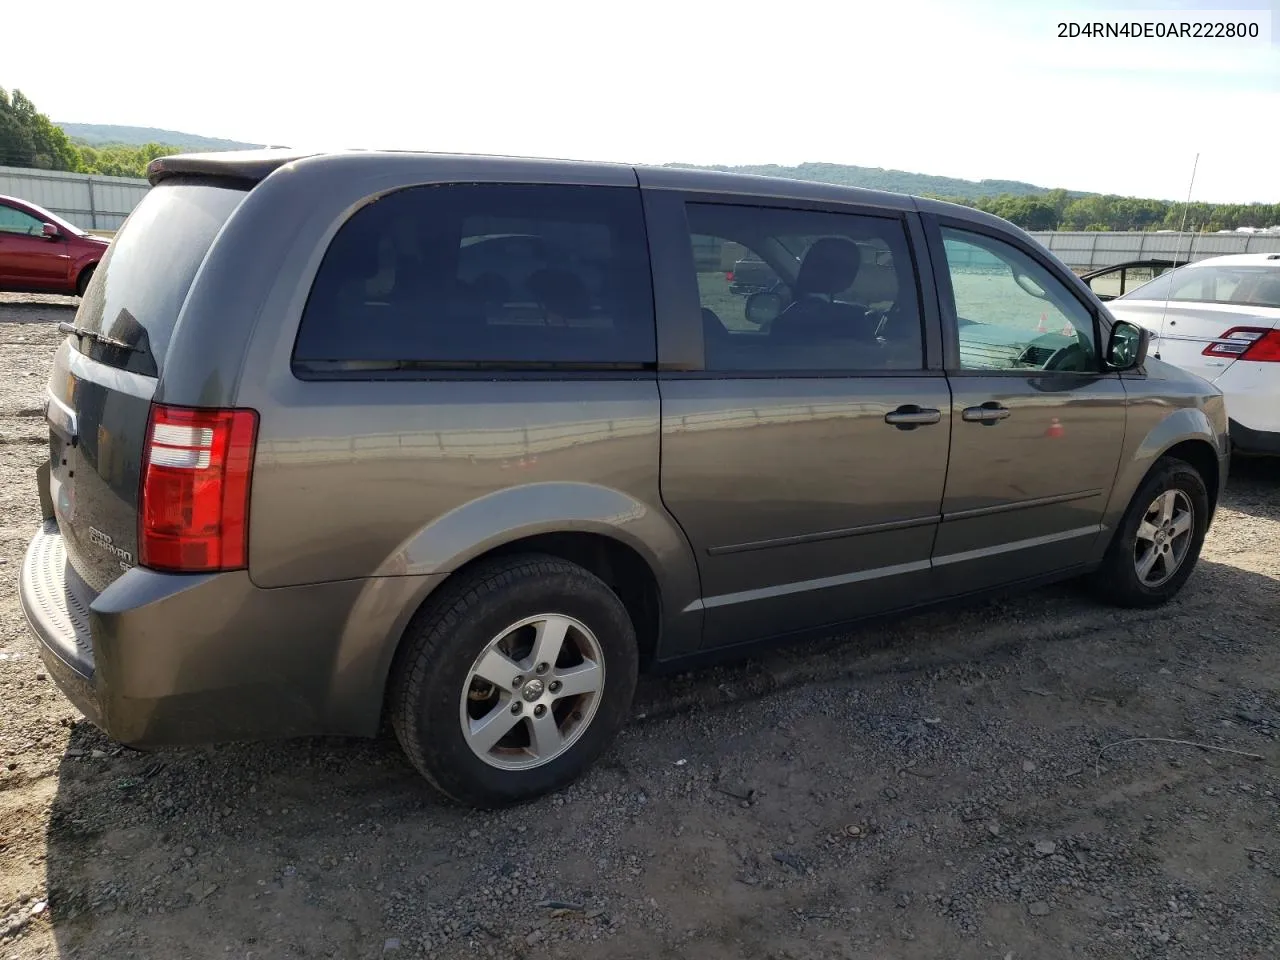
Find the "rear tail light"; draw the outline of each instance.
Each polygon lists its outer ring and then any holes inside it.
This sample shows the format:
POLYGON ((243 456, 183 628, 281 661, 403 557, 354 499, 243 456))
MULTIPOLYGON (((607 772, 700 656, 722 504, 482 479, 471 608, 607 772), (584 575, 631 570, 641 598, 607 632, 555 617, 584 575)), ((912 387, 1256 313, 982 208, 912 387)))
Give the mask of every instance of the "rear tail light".
POLYGON ((1203 355, 1266 362, 1280 362, 1280 330, 1246 327, 1236 327, 1228 330, 1217 340, 1203 350, 1203 355))
POLYGON ((176 572, 207 572, 247 567, 247 527, 249 495, 258 421, 255 410, 205 409, 152 405, 144 449, 139 510, 139 555, 143 567, 176 572))
POLYGON ((725 275, 727 282, 733 282, 735 275, 733 271, 726 271, 725 275))

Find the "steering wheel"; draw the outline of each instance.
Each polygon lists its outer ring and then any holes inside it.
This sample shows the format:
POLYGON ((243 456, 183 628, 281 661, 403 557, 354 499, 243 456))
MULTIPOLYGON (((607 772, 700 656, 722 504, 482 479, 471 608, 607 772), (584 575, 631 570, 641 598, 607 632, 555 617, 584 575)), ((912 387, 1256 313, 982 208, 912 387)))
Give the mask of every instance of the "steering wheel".
POLYGON ((1082 345, 1078 341, 1061 348, 1054 353, 1045 364, 1043 369, 1047 371, 1082 371, 1086 368, 1083 362, 1086 358, 1085 351, 1082 345))

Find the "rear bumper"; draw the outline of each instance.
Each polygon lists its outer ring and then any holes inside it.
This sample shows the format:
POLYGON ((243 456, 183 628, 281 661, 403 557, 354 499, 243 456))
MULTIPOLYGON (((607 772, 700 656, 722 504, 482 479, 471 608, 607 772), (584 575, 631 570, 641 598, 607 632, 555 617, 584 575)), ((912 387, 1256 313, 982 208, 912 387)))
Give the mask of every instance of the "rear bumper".
POLYGON ((61 537, 57 533, 56 521, 47 520, 28 546, 20 576, 20 603, 31 630, 38 642, 42 659, 55 682, 73 704, 95 724, 101 725, 101 707, 95 686, 95 675, 88 609, 96 595, 67 565, 61 537))
POLYGON ((172 575, 134 567, 96 596, 68 565, 55 521, 50 520, 37 532, 28 549, 20 576, 20 602, 49 673, 70 701, 113 739, 135 746, 156 746, 316 734, 371 735, 377 730, 386 675, 411 590, 423 587, 421 578, 384 578, 271 589, 256 588, 244 571, 202 575, 172 575))
POLYGON ((1257 449, 1254 438, 1266 448, 1268 438, 1280 434, 1280 363, 1239 360, 1230 365, 1214 382, 1223 394, 1231 428, 1232 438, 1242 450, 1261 452, 1275 452, 1257 449))
POLYGON ((1246 454, 1256 454, 1280 456, 1280 432, 1274 432, 1257 430, 1244 426, 1233 419, 1229 423, 1230 435, 1233 447, 1246 454))

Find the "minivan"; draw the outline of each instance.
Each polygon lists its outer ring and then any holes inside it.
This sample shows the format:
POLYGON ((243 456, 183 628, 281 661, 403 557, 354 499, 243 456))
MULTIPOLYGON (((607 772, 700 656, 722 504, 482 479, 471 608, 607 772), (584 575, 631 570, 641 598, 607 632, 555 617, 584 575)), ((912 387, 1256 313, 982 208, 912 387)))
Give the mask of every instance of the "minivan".
POLYGON ((850 188, 671 168, 491 157, 356 151, 312 155, 267 151, 162 157, 149 166, 151 189, 114 239, 56 353, 47 393, 49 457, 36 476, 43 517, 21 569, 21 601, 51 674, 75 705, 114 739, 137 747, 312 734, 375 736, 387 718, 414 767, 449 798, 484 808, 524 800, 567 784, 605 750, 627 717, 639 670, 681 665, 952 599, 1083 576, 1111 602, 1142 606, 1168 601, 1190 576, 1228 471, 1227 421, 1218 389, 1147 355, 1149 332, 1115 320, 1081 280, 1024 232, 998 218, 948 203, 850 188), (775 274, 747 293, 732 289, 732 264, 757 260, 775 274))

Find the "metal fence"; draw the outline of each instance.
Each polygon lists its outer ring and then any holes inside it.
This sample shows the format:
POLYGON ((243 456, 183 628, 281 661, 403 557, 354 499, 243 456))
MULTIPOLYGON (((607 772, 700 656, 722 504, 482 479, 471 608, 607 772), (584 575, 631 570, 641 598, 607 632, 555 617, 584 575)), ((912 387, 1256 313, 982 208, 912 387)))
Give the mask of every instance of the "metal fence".
MULTIPOLYGON (((1038 231, 1031 234, 1072 268, 1081 271, 1146 257, 1191 260, 1232 253, 1280 253, 1280 234, 1184 234, 1161 232, 1082 232, 1038 231)), ((148 181, 140 179, 79 174, 0 166, 0 194, 17 197, 44 207, 83 229, 108 232, 116 230, 149 189, 148 181)), ((721 261, 715 268, 728 269, 721 261)))
POLYGON ((1180 261, 1196 261, 1215 256, 1248 253, 1280 253, 1280 234, 1245 234, 1138 232, 1066 232, 1044 231, 1031 234, 1069 266, 1077 270, 1086 270, 1144 258, 1160 258, 1180 261))
POLYGON ((41 206, 84 230, 115 231, 148 190, 148 181, 141 179, 91 175, 0 166, 0 194, 15 197, 41 206))

